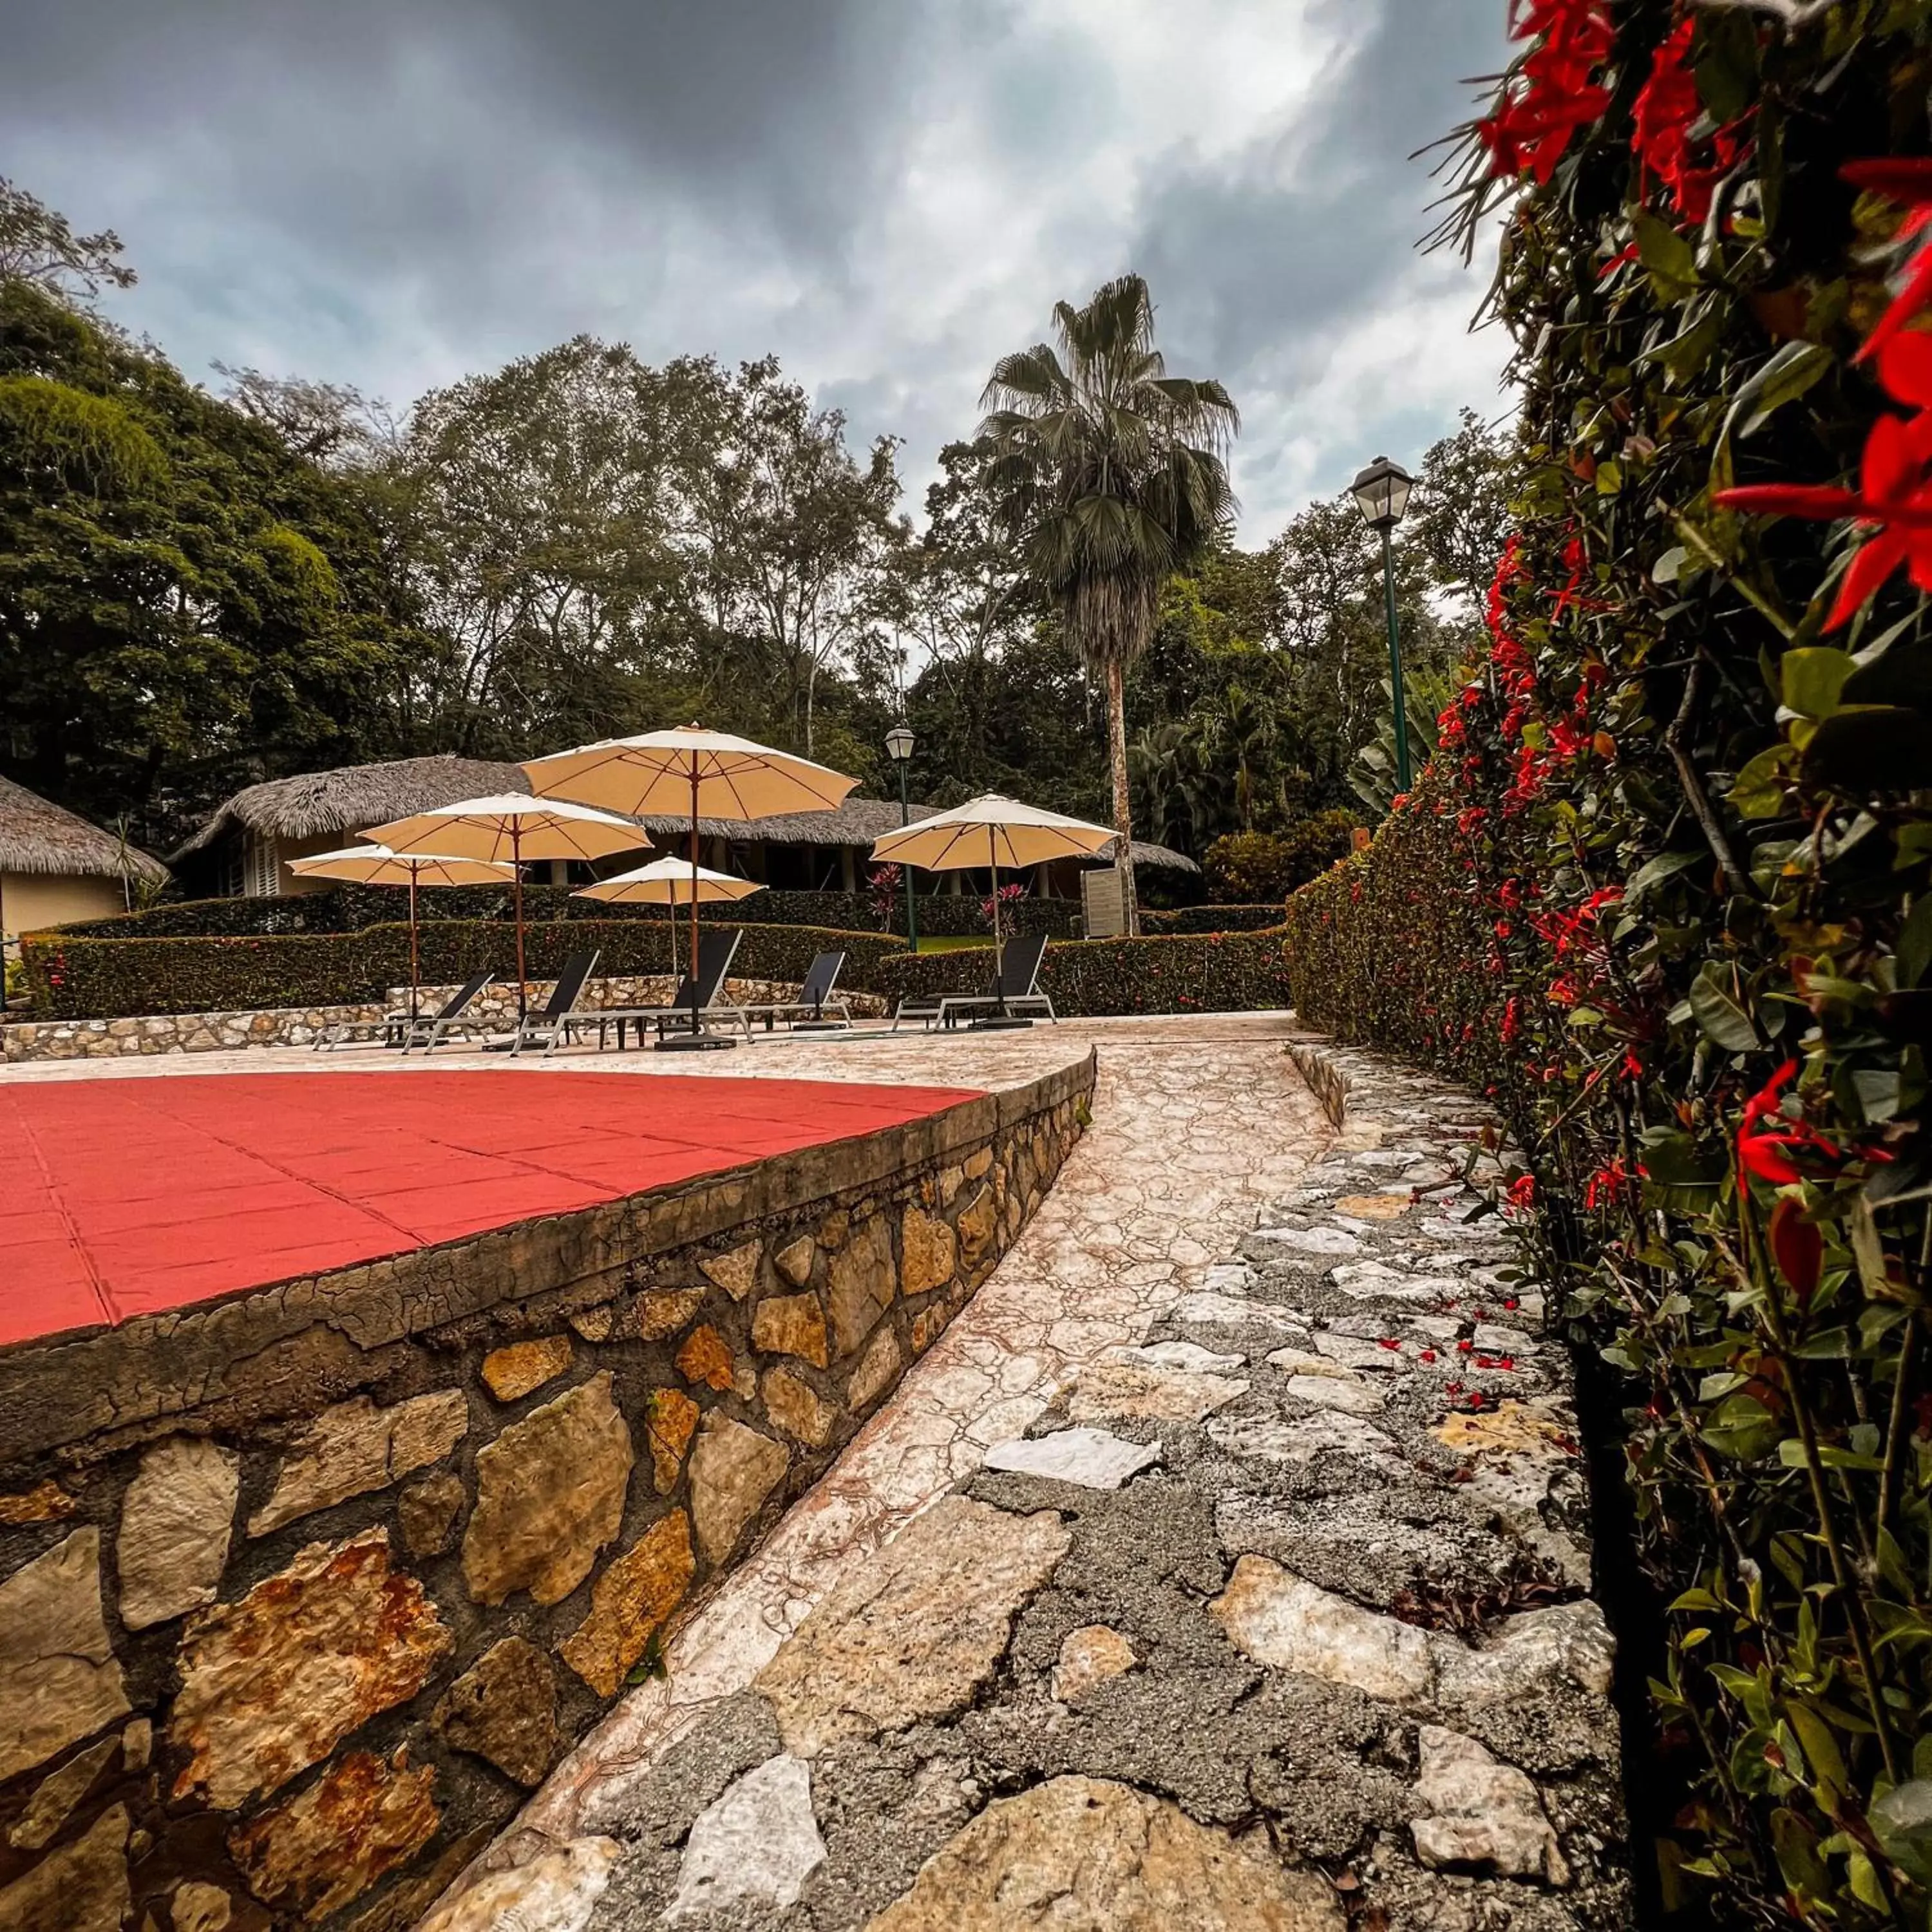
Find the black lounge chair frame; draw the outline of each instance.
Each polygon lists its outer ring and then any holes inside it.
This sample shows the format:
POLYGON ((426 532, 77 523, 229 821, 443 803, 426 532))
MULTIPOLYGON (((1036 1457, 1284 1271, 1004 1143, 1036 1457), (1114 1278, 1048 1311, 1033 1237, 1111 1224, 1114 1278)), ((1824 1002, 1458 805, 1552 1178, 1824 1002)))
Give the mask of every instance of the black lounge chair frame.
POLYGON ((641 1044, 646 1029, 654 1027, 661 1041, 673 1028, 704 1037, 704 1028, 716 1022, 743 1028, 748 1040, 751 1028, 743 1009, 718 1004, 743 932, 740 927, 706 932, 700 939, 698 982, 694 986, 689 973, 681 974, 670 1001, 662 1006, 598 1008, 580 1010, 566 1016, 572 1024, 580 1028, 596 1024, 600 1049, 604 1043, 608 1027, 615 1024, 620 1051, 625 1046, 627 1028, 634 1024, 641 1044))
POLYGON ((568 956, 560 970, 550 997, 541 1010, 524 1014, 506 1044, 513 1057, 526 1048, 542 1043, 546 1056, 560 1042, 566 1044, 582 1022, 578 1006, 584 986, 593 973, 600 955, 596 950, 568 956))
POLYGON ((748 1036, 752 1019, 763 1018, 767 1033, 772 1030, 775 1022, 783 1021, 795 1031, 801 1027, 812 1028, 848 1028, 852 1024, 849 1004, 842 998, 834 998, 834 989, 849 956, 843 950, 818 953, 811 963, 796 1000, 748 1006, 732 1010, 745 1016, 748 1036), (827 1014, 836 1014, 836 1019, 828 1019, 827 1014))
POLYGON ((902 1019, 920 1018, 928 1031, 936 1026, 950 1030, 969 1013, 979 1012, 982 1024, 1022 1019, 1028 1012, 1043 1012, 1052 1023, 1058 1023, 1050 998, 1036 984, 1047 942, 1044 934, 1016 936, 1005 941, 990 991, 981 994, 909 995, 902 998, 894 1013, 892 1030, 896 1031, 902 1019))

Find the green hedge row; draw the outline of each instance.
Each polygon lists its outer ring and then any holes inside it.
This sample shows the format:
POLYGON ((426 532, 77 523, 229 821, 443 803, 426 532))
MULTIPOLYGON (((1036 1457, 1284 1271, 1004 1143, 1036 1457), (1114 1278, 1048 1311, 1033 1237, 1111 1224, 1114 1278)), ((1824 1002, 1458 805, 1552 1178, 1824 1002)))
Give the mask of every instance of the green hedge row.
MULTIPOLYGON (((65 1019, 322 1005, 377 1000, 409 976, 407 925, 390 923, 346 934, 104 940, 52 934, 28 935, 22 944, 35 1018, 65 1019)), ((886 960, 905 950, 903 940, 874 933, 745 923, 734 976, 798 982, 814 952, 837 946, 849 953, 844 983, 862 990, 874 986, 886 960)), ((600 950, 599 974, 663 973, 669 969, 670 934, 656 922, 617 919, 540 921, 526 928, 526 968, 532 980, 551 977, 570 953, 593 946, 600 950)), ((515 970, 513 932, 496 921, 439 921, 422 928, 420 956, 424 983, 454 983, 488 966, 508 978, 515 970)))
MULTIPOLYGON (((266 898, 226 897, 166 903, 143 910, 76 922, 57 928, 68 936, 98 938, 143 938, 348 933, 396 922, 406 896, 399 890, 345 883, 310 892, 266 898)), ((844 932, 877 930, 878 912, 866 892, 767 891, 744 902, 760 925, 798 925, 844 932)), ((524 893, 526 917, 532 920, 658 920, 665 915, 662 907, 614 905, 576 897, 572 887, 526 884, 524 893)), ((418 915, 424 922, 508 919, 512 913, 512 894, 506 886, 488 886, 426 890, 418 895, 418 915)), ((986 930, 977 896, 920 893, 915 896, 920 932, 934 936, 965 936, 986 930)), ((1060 938, 1073 937, 1079 910, 1072 901, 1028 898, 1017 904, 1016 928, 1060 938)), ((904 933, 903 892, 892 899, 890 930, 904 933)))
MULTIPOLYGON (((1048 945, 1039 982, 1062 1017, 1275 1010, 1292 1003, 1282 933, 1278 928, 1262 932, 1154 936, 1048 945)), ((990 954, 976 950, 912 956, 902 952, 881 960, 869 985, 895 1004, 907 994, 982 992, 991 980, 990 954)))
POLYGON ((1205 904, 1164 910, 1144 909, 1142 914, 1143 928, 1148 933, 1192 934, 1258 931, 1280 926, 1283 912, 1280 902, 1270 903, 1205 904))

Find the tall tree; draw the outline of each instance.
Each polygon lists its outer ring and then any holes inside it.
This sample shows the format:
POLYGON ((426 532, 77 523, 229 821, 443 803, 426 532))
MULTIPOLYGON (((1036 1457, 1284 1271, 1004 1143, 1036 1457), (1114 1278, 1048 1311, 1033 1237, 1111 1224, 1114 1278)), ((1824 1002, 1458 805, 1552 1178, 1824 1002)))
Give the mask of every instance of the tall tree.
POLYGON ((1219 382, 1168 376, 1154 341, 1154 306, 1144 280, 1130 274, 1104 285, 1082 309, 1063 302, 1054 310, 1054 344, 1038 344, 996 364, 982 398, 981 436, 993 444, 992 485, 1010 508, 1024 568, 1058 613, 1070 643, 1105 681, 1118 865, 1130 931, 1138 930, 1131 857, 1132 809, 1124 703, 1125 673, 1151 639, 1162 587, 1225 535, 1235 506, 1224 454, 1239 425, 1237 408, 1219 382))
POLYGON ((136 283, 136 272, 120 259, 124 245, 113 230, 76 236, 66 218, 3 176, 0 176, 0 280, 30 282, 76 308, 90 303, 104 286, 126 288, 136 283))

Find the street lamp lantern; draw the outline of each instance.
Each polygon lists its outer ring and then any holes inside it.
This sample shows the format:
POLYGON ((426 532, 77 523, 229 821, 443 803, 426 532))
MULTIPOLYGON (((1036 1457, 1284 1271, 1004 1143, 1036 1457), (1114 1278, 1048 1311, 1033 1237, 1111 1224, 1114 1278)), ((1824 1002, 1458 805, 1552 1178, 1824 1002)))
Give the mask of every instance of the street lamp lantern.
MULTIPOLYGON (((914 735, 902 722, 890 729, 884 740, 888 754, 897 767, 901 794, 902 829, 909 823, 908 766, 914 748, 914 735)), ((918 949, 918 937, 911 866, 902 866, 904 880, 909 946, 915 953, 918 949)))
POLYGON ((1386 615, 1390 655, 1397 782, 1400 791, 1407 794, 1413 783, 1408 740, 1406 688, 1402 673, 1392 560, 1391 532, 1405 515, 1414 479, 1398 464, 1381 455, 1355 477, 1349 490, 1367 526, 1381 536, 1384 568, 1386 615))
POLYGON ((1414 479, 1398 464, 1380 455, 1357 475, 1349 490, 1369 529, 1385 534, 1403 519, 1414 479))

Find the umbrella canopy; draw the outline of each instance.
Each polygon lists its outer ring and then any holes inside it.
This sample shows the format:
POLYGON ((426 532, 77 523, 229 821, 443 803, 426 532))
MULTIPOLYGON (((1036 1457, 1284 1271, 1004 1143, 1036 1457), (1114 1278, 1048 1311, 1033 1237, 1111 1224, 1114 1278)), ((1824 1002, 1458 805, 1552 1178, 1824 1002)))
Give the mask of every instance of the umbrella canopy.
MULTIPOLYGON (((760 883, 700 867, 694 869, 686 861, 668 856, 579 890, 573 896, 608 902, 681 905, 698 903, 734 902, 765 889, 760 883)), ((676 918, 670 920, 672 973, 675 977, 676 946, 676 918)))
MULTIPOLYGON (((611 902, 683 905, 691 902, 694 882, 693 870, 685 860, 668 856, 578 890, 572 896, 611 902)), ((700 867, 695 874, 696 896, 700 902, 735 901, 765 889, 760 883, 700 867)))
POLYGON ((510 794, 472 799, 431 808, 370 830, 366 836, 402 855, 418 850, 509 863, 512 873, 520 1017, 527 1010, 521 863, 525 860, 575 858, 587 860, 649 845, 643 828, 610 813, 565 801, 510 794))
POLYGON ((416 1017, 420 979, 416 898, 418 886, 460 886, 510 883, 513 869, 509 865, 480 860, 422 854, 398 854, 386 845, 364 844, 290 860, 290 870, 302 875, 408 887, 410 938, 410 1017, 416 1017))
POLYGON ((1016 870, 1055 859, 1096 854, 1117 840, 1115 830, 1046 811, 998 794, 985 794, 880 837, 872 848, 874 857, 932 870, 965 869, 986 866, 1016 870))
MULTIPOLYGON (((544 796, 568 799, 634 814, 688 812, 690 824, 688 872, 696 880, 700 815, 746 820, 837 808, 857 782, 802 757, 694 724, 595 743, 524 764, 532 788, 544 796)), ((691 972, 694 982, 698 975, 700 893, 691 896, 691 972)), ((700 1028, 694 1009, 691 1036, 696 1044, 700 1028)))

